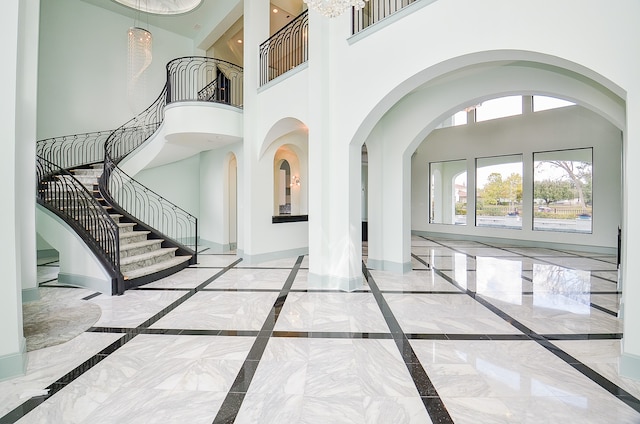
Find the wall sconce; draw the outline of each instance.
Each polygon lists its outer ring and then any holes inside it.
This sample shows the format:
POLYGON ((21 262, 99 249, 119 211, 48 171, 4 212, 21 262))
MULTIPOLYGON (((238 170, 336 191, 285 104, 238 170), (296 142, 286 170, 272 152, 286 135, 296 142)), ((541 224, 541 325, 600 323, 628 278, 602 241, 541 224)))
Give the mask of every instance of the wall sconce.
POLYGON ((290 187, 293 187, 295 185, 300 186, 300 178, 297 176, 292 176, 291 178, 291 182, 290 187))

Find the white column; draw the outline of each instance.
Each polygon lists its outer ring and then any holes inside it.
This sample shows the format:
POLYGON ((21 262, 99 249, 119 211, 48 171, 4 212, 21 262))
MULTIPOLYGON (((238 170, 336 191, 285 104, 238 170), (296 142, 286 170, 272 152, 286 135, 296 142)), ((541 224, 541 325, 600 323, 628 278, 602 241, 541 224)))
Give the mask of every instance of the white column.
POLYGON ((309 153, 309 247, 310 257, 309 282, 310 286, 352 290, 359 286, 362 280, 361 217, 360 211, 361 155, 361 146, 351 146, 349 138, 339 126, 339 118, 333 115, 332 103, 339 96, 335 91, 335 80, 338 76, 332 50, 334 43, 343 41, 334 40, 337 26, 346 24, 347 15, 330 20, 310 9, 309 14, 309 153))
POLYGON ((30 301, 39 299, 39 294, 37 282, 37 267, 36 226, 34 192, 36 178, 35 173, 35 155, 37 99, 39 24, 39 0, 22 0, 20 10, 18 61, 16 115, 16 207, 19 212, 20 256, 20 265, 22 276, 23 301, 30 301))
MULTIPOLYGON (((0 286, 0 372, 0 380, 25 373, 26 367, 26 346, 22 328, 22 280, 30 275, 35 277, 35 225, 34 184, 28 185, 34 181, 35 165, 35 154, 28 161, 26 156, 32 151, 35 135, 35 77, 37 73, 36 62, 33 55, 34 51, 24 52, 25 47, 36 50, 37 36, 29 26, 38 28, 38 0, 8 0, 5 4, 0 19, 0 31, 4 45, 3 55, 5 62, 0 69, 0 76, 5 85, 5 89, 0 99, 0 141, 3 154, 0 158, 0 195, 7 206, 0 212, 3 237, 0 246, 0 267, 3 273, 3 282, 0 286), (31 225, 26 236, 21 231, 31 225), (26 145, 24 140, 33 137, 26 145), (29 267, 33 267, 30 271, 22 272, 29 267), (31 199, 28 206, 27 198, 31 199)), ((28 287, 35 283, 29 282, 28 287)))
POLYGON ((637 277, 640 272, 640 264, 637 260, 640 256, 640 219, 636 216, 640 206, 640 198, 637 194, 637 183, 640 179, 640 128, 640 85, 636 91, 628 90, 627 105, 627 130, 624 134, 623 147, 624 156, 623 167, 623 180, 622 259, 621 271, 623 299, 623 322, 624 320, 622 347, 622 355, 619 368, 621 375, 640 380, 640 328, 637 324, 640 320, 640 282, 637 277))
MULTIPOLYGON (((240 225, 238 231, 238 254, 245 257, 255 254, 256 247, 256 241, 263 237, 260 230, 262 215, 255 211, 261 206, 258 200, 261 194, 259 191, 265 177, 258 172, 258 152, 262 140, 257 139, 255 123, 260 119, 257 103, 257 92, 259 85, 259 45, 269 38, 269 31, 270 5, 268 0, 244 0, 244 84, 244 125, 243 132, 244 136, 242 157, 238 159, 238 182, 239 186, 238 199, 238 218, 240 225)), ((268 210, 272 210, 270 201, 268 210)))
POLYGON ((411 262, 411 168, 410 153, 403 153, 396 151, 392 151, 393 143, 388 139, 386 145, 386 152, 383 156, 384 170, 383 199, 383 250, 384 270, 399 273, 411 271, 412 267, 411 262))

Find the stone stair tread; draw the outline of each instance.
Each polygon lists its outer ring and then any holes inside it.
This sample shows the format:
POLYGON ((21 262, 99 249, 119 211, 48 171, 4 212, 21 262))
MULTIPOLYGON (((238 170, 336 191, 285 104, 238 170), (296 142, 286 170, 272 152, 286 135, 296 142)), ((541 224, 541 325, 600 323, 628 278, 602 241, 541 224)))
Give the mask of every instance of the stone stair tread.
POLYGON ((120 262, 121 267, 133 263, 145 260, 164 255, 168 253, 177 251, 177 248, 161 248, 156 250, 138 255, 122 258, 120 262))
POLYGON ((132 231, 126 233, 120 234, 120 238, 121 242, 122 240, 127 238, 134 237, 142 235, 147 235, 151 233, 150 231, 132 231))
POLYGON ((181 264, 190 260, 191 256, 177 256, 162 262, 146 267, 130 271, 124 273, 124 279, 129 280, 158 272, 181 264))
POLYGON ((139 242, 123 244, 120 245, 120 251, 124 251, 152 245, 155 244, 160 244, 165 241, 163 240, 165 239, 150 239, 139 242))
MULTIPOLYGON (((117 223, 118 227, 121 228, 134 227, 138 224, 134 223, 117 223)), ((120 217, 122 216, 121 214, 120 217)))

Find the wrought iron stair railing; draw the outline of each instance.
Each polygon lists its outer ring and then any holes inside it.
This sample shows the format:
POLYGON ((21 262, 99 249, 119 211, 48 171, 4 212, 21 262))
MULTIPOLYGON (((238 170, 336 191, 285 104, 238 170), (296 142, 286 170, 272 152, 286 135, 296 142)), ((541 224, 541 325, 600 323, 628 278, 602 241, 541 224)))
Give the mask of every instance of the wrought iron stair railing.
POLYGON ((183 57, 169 62, 167 66, 167 82, 162 92, 153 104, 140 114, 113 132, 105 143, 104 166, 105 171, 99 181, 100 193, 112 204, 147 226, 160 237, 169 238, 178 244, 180 249, 192 255, 195 261, 197 257, 198 223, 197 218, 127 175, 118 165, 125 157, 144 144, 160 126, 164 118, 164 108, 168 103, 190 101, 204 101, 222 103, 242 108, 242 68, 225 61, 203 57, 183 57))
POLYGON ((173 236, 179 244, 193 245, 194 259, 197 248, 197 219, 179 208, 134 180, 117 167, 117 163, 146 141, 162 124, 165 104, 177 101, 202 101, 223 103, 242 108, 242 68, 221 60, 202 57, 186 57, 171 61, 167 66, 167 83, 154 103, 141 113, 114 131, 104 131, 51 138, 37 142, 37 181, 36 194, 38 202, 55 213, 72 227, 93 251, 112 276, 112 294, 121 294, 125 288, 120 266, 118 226, 103 206, 87 188, 68 171, 72 169, 102 162, 108 172, 104 172, 99 183, 100 191, 108 202, 119 196, 124 197, 120 201, 129 208, 137 211, 135 203, 148 204, 145 219, 159 228, 159 233, 165 236, 173 236), (154 195, 158 202, 149 201, 154 195))
POLYGON ((38 155, 36 159, 36 174, 37 180, 36 194, 37 202, 54 213, 66 222, 82 239, 89 247, 110 275, 112 294, 122 294, 124 290, 124 278, 120 270, 119 230, 118 226, 104 207, 86 187, 69 172, 43 157, 38 155))

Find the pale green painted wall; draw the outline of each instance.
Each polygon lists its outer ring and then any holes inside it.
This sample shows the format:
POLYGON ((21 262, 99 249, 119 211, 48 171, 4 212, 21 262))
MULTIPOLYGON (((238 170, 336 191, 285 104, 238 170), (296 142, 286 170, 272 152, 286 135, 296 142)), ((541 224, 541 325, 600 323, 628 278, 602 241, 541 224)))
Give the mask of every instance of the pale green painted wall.
POLYGON ((196 155, 181 161, 170 164, 152 168, 146 169, 135 175, 135 179, 173 203, 177 205, 191 214, 198 217, 200 202, 200 155, 196 155))
MULTIPOLYGON (((63 135, 117 128, 133 116, 126 99, 127 30, 134 24, 132 19, 77 0, 42 1, 40 19, 40 32, 38 90, 38 139, 63 135)), ((149 105, 158 97, 166 81, 165 66, 170 59, 194 54, 193 40, 150 26, 153 37, 153 61, 148 71, 146 96, 149 105)))

